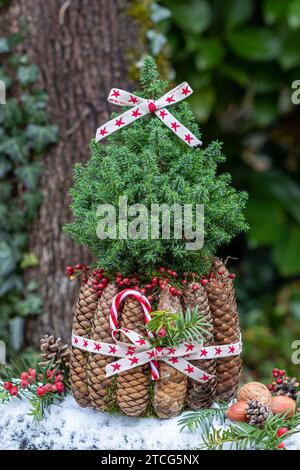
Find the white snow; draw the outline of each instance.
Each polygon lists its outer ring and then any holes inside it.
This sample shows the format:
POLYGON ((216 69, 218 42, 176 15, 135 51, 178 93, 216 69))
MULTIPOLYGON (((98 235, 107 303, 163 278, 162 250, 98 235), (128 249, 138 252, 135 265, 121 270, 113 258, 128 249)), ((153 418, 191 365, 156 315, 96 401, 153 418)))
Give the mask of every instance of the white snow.
MULTIPOLYGON (((187 431, 181 432, 178 423, 178 417, 168 420, 161 420, 154 418, 131 418, 118 414, 103 413, 87 408, 81 408, 74 400, 72 396, 67 396, 60 406, 54 405, 51 410, 51 414, 46 417, 41 423, 33 425, 32 417, 27 415, 30 408, 27 400, 14 400, 7 404, 0 405, 0 450, 18 450, 23 449, 90 450, 94 449, 103 450, 136 450, 140 449, 153 450, 194 450, 198 448, 201 440, 198 432, 191 433, 187 431)), ((300 433, 286 440, 286 449, 300 450, 300 433)))
POLYGON ((35 426, 32 422, 32 417, 28 416, 29 406, 28 400, 14 400, 7 404, 0 405, 0 450, 37 449, 49 449, 66 450, 71 449, 88 450, 93 449, 110 450, 145 449, 149 450, 168 449, 196 449, 199 445, 199 433, 180 432, 178 425, 178 418, 167 420, 161 420, 153 418, 129 418, 124 415, 103 413, 87 408, 80 408, 71 395, 67 397, 60 406, 53 406, 50 416, 35 426))

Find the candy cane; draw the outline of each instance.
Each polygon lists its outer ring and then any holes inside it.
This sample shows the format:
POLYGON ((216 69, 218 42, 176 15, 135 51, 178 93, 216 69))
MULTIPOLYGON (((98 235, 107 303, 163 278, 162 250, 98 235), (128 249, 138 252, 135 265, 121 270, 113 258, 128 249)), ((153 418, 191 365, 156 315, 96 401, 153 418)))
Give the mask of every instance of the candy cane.
MULTIPOLYGON (((147 298, 137 291, 132 289, 125 289, 116 295, 113 300, 110 310, 110 317, 109 319, 110 323, 110 327, 112 331, 118 329, 118 315, 122 301, 128 296, 132 297, 136 299, 141 303, 144 313, 144 321, 146 326, 151 319, 150 311, 152 311, 151 306, 147 298)), ((156 361, 150 361, 152 379, 155 380, 159 379, 158 362, 156 361)), ((155 338, 152 332, 147 330, 148 337, 155 338)))

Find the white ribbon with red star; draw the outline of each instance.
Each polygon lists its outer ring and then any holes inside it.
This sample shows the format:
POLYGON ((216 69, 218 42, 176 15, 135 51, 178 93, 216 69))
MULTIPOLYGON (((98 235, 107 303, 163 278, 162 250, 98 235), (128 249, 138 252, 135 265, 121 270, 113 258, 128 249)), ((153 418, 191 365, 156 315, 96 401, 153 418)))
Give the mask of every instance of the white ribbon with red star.
MULTIPOLYGON (((188 361, 193 360, 203 360, 228 357, 241 354, 242 350, 242 344, 241 340, 235 343, 223 345, 205 346, 201 343, 190 342, 182 343, 178 346, 174 347, 153 347, 150 341, 133 331, 125 328, 121 329, 117 328, 117 317, 113 314, 114 309, 111 308, 111 322, 113 344, 99 342, 76 335, 73 332, 72 339, 72 346, 91 353, 107 356, 119 357, 120 359, 107 365, 105 370, 107 378, 114 375, 148 363, 154 363, 154 369, 151 370, 152 374, 152 379, 159 380, 159 369, 157 366, 157 361, 163 361, 194 380, 203 384, 214 376, 205 372, 188 361), (116 339, 117 333, 123 333, 131 342, 131 344, 121 342, 116 339)), ((138 292, 130 289, 128 289, 118 294, 115 298, 113 304, 119 306, 121 301, 127 296, 131 296, 139 300, 143 306, 149 304, 148 300, 138 292)))
POLYGON ((199 146, 203 143, 182 124, 168 111, 167 107, 183 100, 193 92, 190 86, 184 82, 168 92, 157 100, 145 99, 121 89, 113 88, 110 92, 108 98, 109 102, 119 106, 129 106, 133 108, 112 119, 97 129, 95 138, 97 142, 101 140, 107 136, 128 125, 140 118, 152 112, 170 129, 182 140, 191 147, 199 146))

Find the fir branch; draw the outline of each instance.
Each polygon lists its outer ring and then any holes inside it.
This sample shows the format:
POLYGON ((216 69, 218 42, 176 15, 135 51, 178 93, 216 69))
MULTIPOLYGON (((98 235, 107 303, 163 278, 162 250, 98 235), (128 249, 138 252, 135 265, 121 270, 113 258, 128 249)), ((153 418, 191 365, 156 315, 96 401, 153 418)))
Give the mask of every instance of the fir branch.
POLYGON ((180 431, 187 429, 192 432, 196 431, 199 428, 203 428, 205 425, 209 428, 216 424, 224 424, 225 420, 225 412, 229 406, 226 404, 220 404, 218 407, 205 409, 193 412, 185 413, 181 418, 178 423, 180 427, 180 431))

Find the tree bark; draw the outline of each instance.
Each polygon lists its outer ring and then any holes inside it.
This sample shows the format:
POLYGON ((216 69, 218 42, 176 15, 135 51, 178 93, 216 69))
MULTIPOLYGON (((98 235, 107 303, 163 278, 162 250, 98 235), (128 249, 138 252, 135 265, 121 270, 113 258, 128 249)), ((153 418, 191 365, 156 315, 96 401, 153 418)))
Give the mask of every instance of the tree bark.
POLYGON ((69 264, 89 261, 89 256, 84 249, 75 246, 72 240, 62 232, 62 225, 71 219, 68 192, 72 184, 72 168, 75 162, 86 161, 89 156, 88 144, 99 124, 107 120, 111 109, 106 100, 112 86, 128 89, 128 54, 136 53, 136 58, 143 52, 138 39, 138 26, 128 13, 131 0, 13 0, 1 19, 1 30, 8 32, 17 31, 20 18, 25 18, 28 24, 26 37, 21 46, 32 62, 38 65, 41 71, 40 84, 49 96, 49 104, 48 109, 50 121, 58 126, 60 134, 59 143, 43 155, 44 171, 41 180, 41 188, 43 199, 37 220, 32 230, 30 251, 36 254, 39 260, 39 266, 36 274, 43 300, 43 314, 35 319, 31 319, 27 327, 27 339, 32 344, 38 344, 40 336, 45 333, 54 333, 69 341, 75 298, 78 292, 78 285, 69 281, 65 274, 65 267, 69 264))

